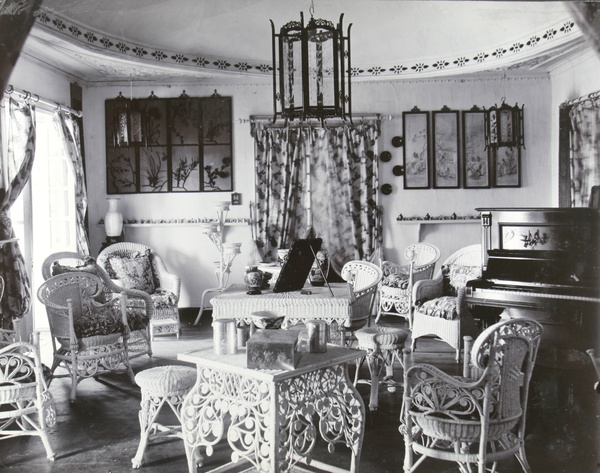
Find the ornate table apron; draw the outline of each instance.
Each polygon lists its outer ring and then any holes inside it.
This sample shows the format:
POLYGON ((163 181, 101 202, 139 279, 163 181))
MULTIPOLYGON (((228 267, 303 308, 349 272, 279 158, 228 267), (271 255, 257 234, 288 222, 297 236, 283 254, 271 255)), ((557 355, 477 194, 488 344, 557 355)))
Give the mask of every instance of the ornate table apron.
POLYGON ((201 459, 199 448, 204 447, 208 456, 212 455, 214 446, 222 440, 225 435, 232 450, 231 462, 248 461, 258 472, 286 473, 298 463, 305 463, 324 470, 358 472, 358 468, 364 432, 365 410, 363 400, 349 379, 346 364, 366 355, 365 351, 329 345, 326 354, 303 353, 297 368, 291 371, 277 370, 256 370, 246 368, 246 351, 242 350, 234 355, 218 356, 210 349, 180 354, 177 359, 197 364, 198 373, 196 384, 185 398, 181 412, 183 435, 190 473, 195 472, 197 459, 201 459), (317 439, 317 428, 332 453, 337 443, 344 443, 351 451, 350 469, 346 470, 312 459, 311 453, 317 439), (226 428, 227 415, 231 424, 226 428), (318 427, 314 422, 318 416, 318 427))
POLYGON ((344 344, 344 324, 350 319, 352 308, 352 294, 350 285, 346 283, 331 283, 333 297, 326 286, 307 286, 306 289, 312 294, 303 294, 298 291, 275 293, 270 290, 264 290, 258 295, 248 295, 245 286, 240 284, 235 284, 210 300, 213 307, 212 319, 231 318, 251 324, 251 312, 264 311, 270 312, 275 316, 285 316, 284 328, 300 323, 305 323, 311 320, 324 320, 328 326, 339 331, 340 346, 344 344))

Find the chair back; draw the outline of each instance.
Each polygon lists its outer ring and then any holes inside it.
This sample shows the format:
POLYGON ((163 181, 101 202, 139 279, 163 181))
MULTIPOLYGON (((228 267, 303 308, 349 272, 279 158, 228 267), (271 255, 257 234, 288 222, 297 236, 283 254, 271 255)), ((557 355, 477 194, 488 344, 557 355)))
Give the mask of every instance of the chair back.
POLYGON ((434 245, 426 243, 419 243, 407 246, 404 253, 405 257, 410 263, 412 266, 412 282, 424 279, 429 279, 432 277, 435 270, 435 266, 440 257, 440 250, 434 245))
POLYGON ((437 277, 443 277, 449 288, 444 291, 446 294, 450 289, 450 293, 457 292, 466 286, 466 283, 470 280, 480 278, 482 274, 482 248, 480 244, 474 244, 462 248, 456 251, 445 260, 437 274, 437 277))
POLYGON ((527 406, 529 384, 537 355, 543 329, 541 324, 535 320, 520 318, 504 320, 491 326, 480 334, 474 342, 471 354, 471 362, 476 371, 484 373, 486 368, 494 370, 496 374, 491 381, 495 384, 489 391, 492 397, 492 403, 493 407, 490 411, 490 418, 497 420, 516 418, 520 416, 524 419, 527 406))
POLYGON ((342 278, 351 285, 354 298, 353 311, 352 320, 364 319, 368 319, 371 314, 377 288, 383 276, 382 270, 376 265, 369 262, 358 260, 353 260, 345 264, 342 269, 341 274, 342 278))
POLYGON ((74 336, 73 327, 74 322, 86 312, 90 311, 93 299, 99 297, 103 292, 103 284, 101 279, 94 275, 86 272, 71 272, 51 277, 40 286, 37 293, 38 298, 46 307, 51 334, 62 343, 74 336))
POLYGON ((46 280, 53 276, 53 266, 55 266, 54 271, 58 268, 64 269, 64 267, 71 268, 81 268, 85 266, 87 256, 75 252, 65 251, 63 252, 57 252, 49 255, 42 263, 41 268, 43 279, 46 280))

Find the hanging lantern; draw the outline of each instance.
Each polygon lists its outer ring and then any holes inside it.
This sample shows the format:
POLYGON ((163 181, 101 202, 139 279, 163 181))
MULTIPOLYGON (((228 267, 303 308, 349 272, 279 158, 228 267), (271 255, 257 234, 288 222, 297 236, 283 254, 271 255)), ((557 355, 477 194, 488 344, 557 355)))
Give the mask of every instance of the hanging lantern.
POLYGON ((313 18, 311 6, 311 18, 307 25, 304 24, 303 12, 300 13, 300 21, 292 21, 284 25, 277 34, 272 20, 270 20, 272 29, 274 117, 274 121, 279 117, 305 120, 311 118, 323 119, 337 117, 345 120, 351 113, 350 80, 351 75, 350 56, 350 25, 347 31, 347 36, 343 35, 342 27, 343 13, 337 26, 330 21, 313 18))
POLYGON ((128 146, 135 143, 140 143, 143 141, 142 114, 139 108, 138 101, 125 98, 120 91, 116 98, 114 112, 114 140, 115 146, 128 146))
POLYGON ((503 99, 502 103, 500 107, 494 106, 489 108, 484 115, 485 122, 486 146, 499 147, 524 147, 524 135, 523 106, 519 108, 518 103, 513 107, 509 106, 503 99))

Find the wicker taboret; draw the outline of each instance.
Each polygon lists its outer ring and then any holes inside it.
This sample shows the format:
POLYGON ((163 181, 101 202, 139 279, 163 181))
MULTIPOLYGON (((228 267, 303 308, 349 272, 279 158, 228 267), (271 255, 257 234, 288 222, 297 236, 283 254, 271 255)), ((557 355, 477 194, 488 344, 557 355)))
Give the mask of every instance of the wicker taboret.
POLYGON ((183 399, 196 382, 197 372, 195 368, 175 365, 170 365, 147 369, 138 373, 135 377, 136 384, 140 386, 142 395, 141 402, 141 408, 139 412, 139 419, 141 432, 139 445, 135 456, 132 460, 132 468, 139 468, 142 464, 142 460, 145 449, 149 442, 159 438, 172 437, 182 438, 180 412, 183 399), (177 417, 179 425, 167 426, 155 422, 164 404, 169 405, 177 417))
POLYGON ((378 394, 380 383, 380 379, 383 368, 385 365, 386 373, 384 379, 390 386, 394 386, 393 375, 393 364, 395 359, 402 363, 402 354, 405 342, 409 334, 407 330, 403 328, 379 325, 374 325, 369 327, 365 327, 355 332, 356 337, 358 341, 358 348, 367 351, 367 356, 358 362, 356 371, 354 384, 356 385, 359 381, 359 370, 366 358, 368 365, 371 377, 370 383, 371 387, 370 394, 369 409, 373 411, 378 409, 378 394))

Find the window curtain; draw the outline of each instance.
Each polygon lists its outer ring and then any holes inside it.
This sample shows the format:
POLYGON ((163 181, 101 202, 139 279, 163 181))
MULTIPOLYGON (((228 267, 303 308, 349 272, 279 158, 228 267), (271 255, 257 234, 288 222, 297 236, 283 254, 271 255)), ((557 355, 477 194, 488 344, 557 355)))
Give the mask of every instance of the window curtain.
POLYGON ((592 186, 600 184, 600 98, 590 98, 573 105, 569 113, 571 122, 571 207, 587 207, 592 186))
POLYGON ((377 141, 380 125, 378 120, 363 124, 317 127, 303 126, 279 128, 255 122, 251 126, 256 145, 256 242, 264 261, 274 261, 276 248, 288 248, 295 239, 313 236, 323 238, 323 247, 328 253, 333 269, 339 273, 345 262, 355 259, 373 260, 378 256, 381 245, 381 214, 378 204, 378 163, 377 141))
POLYGON ((88 234, 86 226, 86 216, 88 203, 81 150, 79 126, 77 122, 70 114, 63 111, 57 111, 54 115, 54 121, 63 142, 65 150, 71 161, 75 178, 76 221, 76 230, 77 252, 84 255, 90 255, 88 234))
MULTIPOLYGON (((35 136, 34 107, 27 103, 18 103, 11 98, 8 102, 9 112, 9 122, 7 126, 7 156, 3 161, 0 195, 0 229, 3 233, 3 237, 14 238, 14 233, 8 213, 30 177, 35 153, 35 136)), ((30 282, 24 259, 20 250, 18 242, 6 244, 0 249, 0 274, 5 282, 5 289, 4 296, 0 302, 2 313, 2 328, 12 328, 12 319, 21 317, 29 313, 31 302, 31 293, 30 282)))

